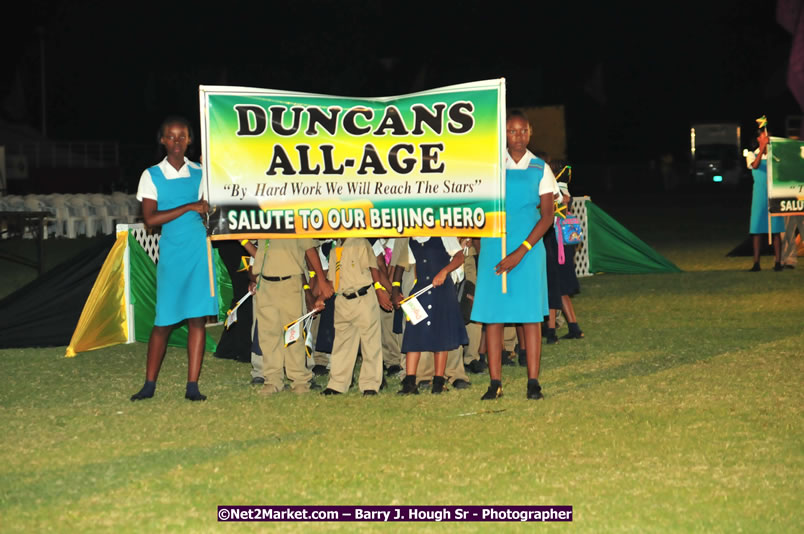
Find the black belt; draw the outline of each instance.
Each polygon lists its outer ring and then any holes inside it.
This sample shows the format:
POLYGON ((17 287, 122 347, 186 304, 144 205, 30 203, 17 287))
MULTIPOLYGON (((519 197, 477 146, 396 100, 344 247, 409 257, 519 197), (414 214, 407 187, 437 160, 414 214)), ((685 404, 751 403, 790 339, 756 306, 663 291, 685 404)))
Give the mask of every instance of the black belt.
POLYGON ((347 299, 354 299, 358 297, 358 296, 362 296, 366 295, 369 290, 373 285, 368 285, 359 289, 353 293, 344 293, 341 295, 347 299))
POLYGON ((277 282, 286 280, 291 278, 293 276, 291 275, 290 275, 282 277, 278 277, 268 276, 262 275, 262 278, 270 282, 277 282))

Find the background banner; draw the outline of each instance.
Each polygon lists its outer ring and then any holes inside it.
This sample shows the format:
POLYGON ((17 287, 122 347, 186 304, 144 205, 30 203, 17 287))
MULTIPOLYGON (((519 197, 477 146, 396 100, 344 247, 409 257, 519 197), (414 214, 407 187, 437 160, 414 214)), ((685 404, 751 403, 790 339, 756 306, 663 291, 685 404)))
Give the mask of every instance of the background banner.
POLYGON ((768 163, 767 167, 769 211, 772 216, 797 215, 804 215, 804 141, 784 138, 772 137, 768 149, 768 163))
POLYGON ((211 239, 286 237, 383 236, 499 236, 504 226, 504 155, 505 80, 500 79, 463 84, 402 96, 382 98, 351 98, 240 87, 200 86, 203 163, 209 204, 215 209, 210 218, 211 239))

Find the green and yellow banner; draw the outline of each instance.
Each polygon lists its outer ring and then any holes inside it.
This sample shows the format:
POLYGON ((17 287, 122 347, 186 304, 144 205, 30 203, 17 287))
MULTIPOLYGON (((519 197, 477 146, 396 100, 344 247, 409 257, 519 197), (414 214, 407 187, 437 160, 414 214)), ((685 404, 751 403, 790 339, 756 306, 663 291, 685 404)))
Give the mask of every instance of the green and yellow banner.
POLYGON ((768 147, 768 162, 767 167, 769 212, 771 216, 804 215, 804 141, 794 139, 771 137, 768 147))
POLYGON ((212 239, 287 237, 404 236, 500 236, 504 225, 504 152, 505 79, 498 79, 452 86, 403 96, 380 98, 353 98, 238 87, 200 86, 203 162, 209 203, 214 209, 209 221, 212 239))

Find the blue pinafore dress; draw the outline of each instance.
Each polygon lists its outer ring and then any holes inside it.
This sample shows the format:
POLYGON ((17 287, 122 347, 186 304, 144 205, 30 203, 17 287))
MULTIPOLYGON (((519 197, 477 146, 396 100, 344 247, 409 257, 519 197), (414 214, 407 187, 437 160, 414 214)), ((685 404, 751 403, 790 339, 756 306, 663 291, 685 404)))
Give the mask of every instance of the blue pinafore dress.
MULTIPOLYGON (((159 245, 159 260, 157 264, 157 288, 155 326, 170 326, 188 318, 202 317, 219 314, 217 298, 211 295, 206 236, 206 230, 199 213, 191 211, 163 225, 159 245)), ((158 166, 149 167, 148 171, 157 190, 157 209, 163 211, 197 201, 202 172, 197 166, 188 164, 191 177, 168 180, 158 166)), ((213 281, 215 276, 213 263, 213 281)))
MULTIPOLYGON (((432 288, 417 297, 419 301, 429 316, 415 325, 407 323, 404 330, 401 352, 428 352, 449 351, 469 343, 468 337, 458 301, 455 286, 449 274, 441 286, 432 288)), ((416 261, 416 283, 412 289, 411 295, 430 284, 439 271, 449 264, 451 260, 440 237, 433 237, 423 243, 410 238, 409 245, 416 261)))
MULTIPOLYGON (((768 234, 768 214, 769 216, 768 204, 767 161, 763 159, 758 168, 752 170, 753 182, 753 186, 751 210, 749 230, 750 234, 768 234)), ((771 217, 771 233, 781 233, 785 231, 784 224, 784 219, 781 217, 771 217)))
MULTIPOLYGON (((549 314, 545 249, 543 239, 534 244, 516 267, 507 274, 507 293, 502 293, 502 276, 495 273, 495 267, 502 259, 501 238, 482 238, 478 264, 477 282, 471 320, 483 323, 538 323, 549 314)), ((506 196, 505 203, 507 236, 506 241, 506 254, 510 254, 522 244, 541 217, 539 209, 540 200, 539 186, 544 173, 544 160, 533 158, 527 169, 506 169, 506 196)))

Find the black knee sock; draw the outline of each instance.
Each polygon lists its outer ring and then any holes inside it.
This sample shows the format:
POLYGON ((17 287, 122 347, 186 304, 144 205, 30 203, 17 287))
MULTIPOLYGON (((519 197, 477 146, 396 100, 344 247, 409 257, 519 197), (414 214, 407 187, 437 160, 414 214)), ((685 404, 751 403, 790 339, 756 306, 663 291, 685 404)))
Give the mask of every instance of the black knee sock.
POLYGON ((142 399, 151 398, 154 396, 156 383, 155 381, 150 381, 146 380, 143 386, 140 391, 131 396, 131 401, 142 400, 142 399))
POLYGON ((197 382, 187 382, 186 389, 186 393, 185 398, 192 401, 201 401, 206 400, 206 396, 200 393, 197 382))

